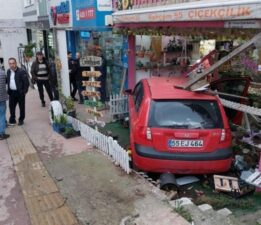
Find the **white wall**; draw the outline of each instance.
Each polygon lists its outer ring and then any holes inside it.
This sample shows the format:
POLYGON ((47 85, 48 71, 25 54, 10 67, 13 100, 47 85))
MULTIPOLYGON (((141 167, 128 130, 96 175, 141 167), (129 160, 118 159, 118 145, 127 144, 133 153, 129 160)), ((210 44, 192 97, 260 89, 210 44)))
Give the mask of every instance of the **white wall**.
POLYGON ((64 30, 57 30, 57 45, 62 67, 61 70, 61 80, 62 92, 66 97, 70 96, 70 89, 69 72, 68 65, 67 50, 66 35, 66 31, 64 30))
MULTIPOLYGON (((22 1, 20 0, 0 0, 0 20, 7 19, 22 19, 23 17, 22 12, 23 14, 23 10, 22 1)), ((0 26, 1 28, 1 24, 0 26)))
POLYGON ((0 42, 1 40, 0 57, 4 57, 4 64, 5 68, 8 68, 8 58, 13 57, 18 58, 18 49, 17 49, 20 43, 25 44, 27 43, 25 24, 23 21, 23 5, 21 0, 6 0, 3 2, 5 3, 0 5, 0 42))

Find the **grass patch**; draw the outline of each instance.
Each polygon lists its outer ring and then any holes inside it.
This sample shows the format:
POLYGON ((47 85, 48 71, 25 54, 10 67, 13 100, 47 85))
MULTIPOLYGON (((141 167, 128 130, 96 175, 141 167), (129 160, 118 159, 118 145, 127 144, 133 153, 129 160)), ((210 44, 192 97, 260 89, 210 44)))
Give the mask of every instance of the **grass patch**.
POLYGON ((189 211, 184 208, 185 207, 178 205, 180 206, 178 206, 173 210, 189 222, 191 223, 193 220, 191 215, 189 211))

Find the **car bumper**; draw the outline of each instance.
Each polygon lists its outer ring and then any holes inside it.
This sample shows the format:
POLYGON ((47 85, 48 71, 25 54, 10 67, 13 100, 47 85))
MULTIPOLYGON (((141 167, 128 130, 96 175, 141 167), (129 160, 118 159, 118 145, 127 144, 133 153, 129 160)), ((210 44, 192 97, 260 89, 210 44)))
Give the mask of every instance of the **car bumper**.
POLYGON ((178 153, 160 152, 151 147, 144 146, 136 144, 135 146, 135 150, 133 153, 133 161, 136 166, 140 169, 145 171, 156 172, 169 172, 183 174, 200 174, 211 173, 224 172, 230 169, 232 158, 232 148, 219 149, 213 152, 207 153, 178 153))

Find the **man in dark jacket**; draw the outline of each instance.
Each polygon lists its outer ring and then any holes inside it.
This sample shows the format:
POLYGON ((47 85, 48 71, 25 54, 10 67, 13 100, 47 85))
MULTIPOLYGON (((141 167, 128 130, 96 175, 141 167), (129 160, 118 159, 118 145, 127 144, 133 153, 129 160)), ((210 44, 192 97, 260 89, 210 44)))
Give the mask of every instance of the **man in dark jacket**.
POLYGON ((75 65, 76 71, 76 76, 75 76, 77 88, 79 96, 79 102, 77 103, 82 104, 84 103, 84 99, 82 93, 82 92, 84 89, 82 85, 82 81, 83 81, 82 77, 82 73, 83 69, 80 65, 80 62, 81 56, 80 52, 77 52, 76 55, 75 65))
POLYGON ((8 62, 9 64, 10 69, 7 70, 7 81, 8 87, 9 101, 10 115, 9 124, 11 125, 15 125, 16 121, 16 120, 15 112, 17 103, 19 105, 20 113, 19 121, 18 125, 23 125, 25 117, 25 96, 28 91, 29 86, 29 82, 28 77, 26 71, 22 70, 21 68, 17 67, 17 63, 15 58, 9 58, 8 62))
POLYGON ((1 67, 0 69, 0 140, 3 140, 9 137, 9 135, 5 133, 6 125, 6 102, 8 98, 8 97, 6 89, 6 76, 4 71, 1 67))
POLYGON ((72 54, 69 50, 67 53, 68 60, 69 74, 70 84, 70 88, 71 96, 74 101, 78 101, 77 100, 75 97, 75 95, 77 91, 76 77, 77 69, 77 65, 75 63, 74 59, 72 58, 72 54))
POLYGON ((44 86, 47 93, 51 102, 53 100, 53 96, 52 94, 50 85, 49 80, 50 70, 49 66, 47 62, 43 56, 42 52, 37 52, 36 55, 36 59, 33 63, 31 67, 31 69, 32 81, 37 83, 38 90, 40 99, 42 104, 42 107, 45 107, 44 92, 43 86, 44 86))

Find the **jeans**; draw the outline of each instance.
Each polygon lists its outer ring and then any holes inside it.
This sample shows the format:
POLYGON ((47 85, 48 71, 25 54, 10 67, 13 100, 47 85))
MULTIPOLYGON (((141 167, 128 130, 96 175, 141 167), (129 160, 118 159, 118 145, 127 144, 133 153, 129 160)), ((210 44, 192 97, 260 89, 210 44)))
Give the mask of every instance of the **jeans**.
POLYGON ((42 103, 45 103, 44 96, 44 91, 43 86, 44 86, 47 93, 49 97, 50 101, 53 101, 53 97, 50 85, 49 80, 37 80, 37 85, 40 99, 42 103))
POLYGON ((5 134, 6 124, 6 102, 4 101, 2 102, 0 102, 0 135, 5 134))

